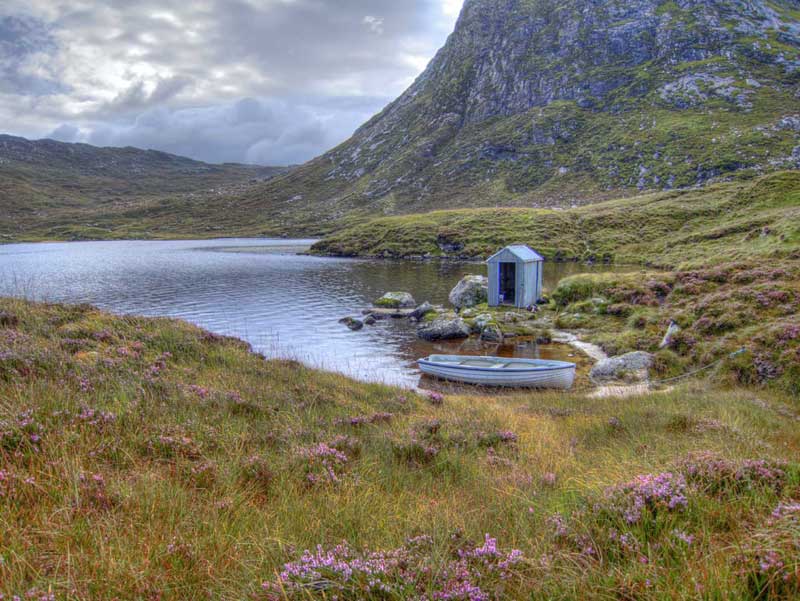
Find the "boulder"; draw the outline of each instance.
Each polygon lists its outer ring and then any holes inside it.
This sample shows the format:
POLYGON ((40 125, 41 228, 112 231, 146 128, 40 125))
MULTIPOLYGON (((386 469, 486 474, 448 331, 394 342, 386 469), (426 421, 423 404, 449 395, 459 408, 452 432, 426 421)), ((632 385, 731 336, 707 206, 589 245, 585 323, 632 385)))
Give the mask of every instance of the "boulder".
POLYGON ((483 313, 477 315, 473 321, 472 332, 479 335, 488 324, 493 321, 493 316, 487 313, 483 313))
POLYGON ((414 310, 409 317, 417 320, 418 321, 422 320, 426 315, 430 313, 435 312, 435 308, 429 302, 425 302, 414 309, 414 310))
POLYGON ((374 306, 381 308, 400 309, 398 308, 409 309, 416 307, 416 302, 411 294, 407 292, 388 292, 379 299, 374 302, 374 306))
POLYGON ((652 367, 654 359, 653 355, 646 352, 638 351, 623 355, 606 359, 596 364, 592 369, 590 375, 591 379, 597 382, 614 381, 624 380, 627 381, 644 381, 648 379, 649 375, 649 369, 652 367))
POLYGON ((663 349, 671 346, 672 342, 674 338, 681 330, 680 326, 674 321, 671 321, 667 331, 660 345, 659 344, 659 349, 663 349))
POLYGON ((450 293, 449 298, 450 303, 458 309, 473 307, 480 304, 488 301, 488 278, 484 276, 471 275, 462 279, 450 293))
POLYGON ((480 339, 487 342, 491 342, 502 343, 504 339, 504 335, 499 326, 495 323, 488 323, 482 330, 480 335, 480 339))
POLYGON ((469 325, 461 318, 450 319, 441 318, 422 325, 418 329, 418 337, 424 340, 431 341, 469 338, 471 331, 469 325))
POLYGON ((338 321, 345 325, 350 329, 354 331, 361 330, 364 326, 364 322, 358 319, 351 317, 346 317, 338 321))
POLYGON ((374 315, 369 314, 363 320, 365 325, 371 326, 376 324, 377 320, 374 315))

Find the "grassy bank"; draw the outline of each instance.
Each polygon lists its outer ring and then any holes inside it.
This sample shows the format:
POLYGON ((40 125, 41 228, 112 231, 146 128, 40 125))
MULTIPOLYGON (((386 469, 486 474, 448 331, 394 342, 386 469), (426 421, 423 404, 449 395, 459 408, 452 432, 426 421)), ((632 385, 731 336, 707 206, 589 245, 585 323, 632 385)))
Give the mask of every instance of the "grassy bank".
POLYGON ((799 554, 800 444, 797 401, 760 388, 726 390, 699 383, 650 397, 588 400, 581 394, 527 393, 431 398, 306 369, 294 363, 263 360, 238 341, 220 338, 178 321, 114 317, 91 308, 42 305, 0 300, 0 594, 45 599, 439 598, 790 598, 800 592, 799 554))
POLYGON ((797 256, 800 249, 800 171, 787 171, 746 182, 713 185, 709 187, 629 198, 564 211, 532 209, 479 209, 447 211, 380 219, 354 225, 324 239, 313 249, 320 254, 398 257, 425 256, 486 257, 509 243, 527 243, 549 259, 610 261, 672 267, 680 265, 701 265, 721 257, 728 261, 756 256, 770 259, 797 256))
POLYGON ((791 394, 800 395, 800 271, 796 262, 771 263, 768 267, 756 262, 740 262, 687 271, 620 274, 586 274, 563 279, 553 292, 551 308, 557 328, 585 331, 586 338, 600 345, 612 356, 640 349, 656 353, 656 367, 661 378, 669 378, 724 358, 742 348, 746 352, 725 365, 725 375, 733 385, 767 384, 780 387, 791 394), (666 342, 663 338, 671 322, 681 328, 666 342))

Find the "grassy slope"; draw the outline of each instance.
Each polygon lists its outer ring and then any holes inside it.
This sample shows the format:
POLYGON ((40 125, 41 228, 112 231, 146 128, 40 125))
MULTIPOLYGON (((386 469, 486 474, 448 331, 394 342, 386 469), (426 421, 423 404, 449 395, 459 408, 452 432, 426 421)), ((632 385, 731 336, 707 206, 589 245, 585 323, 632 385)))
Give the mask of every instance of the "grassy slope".
POLYGON ((657 368, 666 376, 675 376, 724 358, 734 351, 745 349, 745 353, 728 363, 733 382, 749 384, 771 382, 796 395, 800 393, 800 274, 797 263, 772 264, 768 266, 753 262, 711 265, 704 269, 667 273, 648 273, 580 275, 564 279, 553 292, 553 307, 556 311, 555 325, 560 328, 585 331, 587 337, 602 346, 611 356, 640 349, 656 353, 657 368), (682 328, 664 349, 658 349, 672 320, 682 328))
POLYGON ((461 249, 448 254, 465 257, 485 257, 508 243, 528 243, 549 259, 578 260, 604 260, 622 263, 642 263, 670 267, 682 264, 701 264, 715 257, 728 260, 757 256, 781 258, 796 255, 800 242, 800 171, 785 171, 747 182, 712 185, 706 188, 662 193, 617 200, 565 211, 530 209, 487 209, 440 211, 423 214, 379 219, 355 224, 324 239, 314 249, 321 254, 385 256, 397 257, 447 254, 441 246, 451 245, 461 249))
POLYGON ((159 152, 127 148, 100 148, 82 144, 67 144, 46 140, 36 142, 0 135, 0 240, 145 238, 155 236, 188 235, 192 230, 210 232, 216 228, 216 220, 210 217, 200 224, 191 217, 195 207, 216 204, 219 212, 219 199, 241 193, 265 178, 281 173, 285 169, 232 164, 212 165, 159 152))
MULTIPOLYGON (((112 317, 91 308, 36 305, 2 299, 0 309, 0 593, 43 597, 48 590, 58 599, 222 599, 265 598, 260 583, 275 579, 280 566, 318 543, 329 546, 346 539, 357 548, 388 549, 401 547, 408 536, 431 535, 434 545, 414 552, 404 575, 416 574, 420 593, 451 586, 414 570, 422 563, 436 574, 455 550, 475 548, 487 532, 498 538, 501 549, 520 548, 525 559, 513 564, 506 582, 496 578, 496 559, 487 567, 466 566, 472 583, 502 598, 726 598, 790 598, 800 592, 797 517, 770 517, 779 504, 800 498, 800 438, 797 400, 781 399, 763 390, 714 390, 703 383, 644 398, 586 400, 582 394, 524 393, 477 399, 452 395, 436 406, 413 394, 308 370, 290 362, 269 362, 249 353, 240 342, 214 337, 179 321, 112 317), (635 492, 620 492, 615 501, 601 495, 604 487, 675 467, 689 451, 713 450, 735 461, 751 457, 790 460, 780 478, 761 472, 741 481, 721 462, 687 489, 687 507, 655 504, 631 525, 617 511, 635 492), (335 466, 340 483, 325 483, 323 468, 301 452, 323 441, 347 454, 347 463, 335 466), (391 412, 389 420, 353 427, 349 417, 391 412), (513 430, 517 443, 491 434, 513 430), (310 485, 308 473, 322 476, 323 483, 310 485)), ((354 579, 338 598, 365 599, 366 579, 354 579)), ((302 599, 323 597, 319 588, 288 594, 302 599)), ((413 585, 399 583, 397 569, 379 578, 397 587, 413 585)))

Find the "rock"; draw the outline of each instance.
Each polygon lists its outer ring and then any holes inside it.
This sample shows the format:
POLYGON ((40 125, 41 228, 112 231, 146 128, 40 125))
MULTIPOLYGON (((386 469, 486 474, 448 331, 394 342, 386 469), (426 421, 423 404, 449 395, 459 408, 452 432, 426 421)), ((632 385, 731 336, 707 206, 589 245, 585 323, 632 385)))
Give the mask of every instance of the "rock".
POLYGON ((375 301, 374 306, 382 308, 398 309, 401 308, 413 308, 416 306, 416 302, 411 294, 407 292, 388 292, 379 299, 375 301))
POLYGON ((365 317, 363 321, 365 325, 372 326, 376 324, 377 322, 377 318, 376 320, 375 316, 370 314, 365 317))
POLYGON ((659 346, 659 349, 663 349, 671 346, 674 336, 681 331, 680 326, 673 320, 671 320, 667 331, 659 346))
POLYGON ((430 313, 435 312, 435 308, 428 302, 425 302, 417 307, 410 315, 409 317, 418 321, 422 320, 426 315, 430 313))
POLYGON ((460 315, 464 318, 466 319, 470 319, 476 317, 477 313, 474 309, 470 308, 462 311, 461 311, 460 315))
POLYGON ((424 340, 433 341, 469 338, 471 331, 469 325, 462 319, 456 318, 454 319, 437 319, 429 323, 422 325, 418 328, 418 337, 424 340))
POLYGON ((480 334, 483 330, 493 319, 492 315, 487 313, 483 313, 476 316, 473 322, 473 326, 472 331, 476 334, 480 334))
POLYGON ((462 279, 450 293, 449 298, 450 303, 458 309, 473 307, 488 301, 488 278, 484 276, 471 275, 462 279))
POLYGON ((620 380, 626 380, 644 381, 648 379, 649 375, 649 369, 652 367, 654 358, 652 354, 646 352, 638 351, 615 357, 609 358, 599 362, 592 369, 590 375, 591 379, 597 382, 620 380))
POLYGON ((345 325, 350 329, 354 331, 361 330, 364 326, 364 321, 351 317, 346 317, 338 321, 345 325))
POLYGON ((780 130, 788 130, 796 132, 800 132, 800 116, 794 115, 783 117, 778 123, 775 129, 780 130))
POLYGON ((480 339, 484 341, 502 343, 504 338, 503 333, 498 325, 494 323, 490 323, 485 326, 482 330, 480 334, 480 339))

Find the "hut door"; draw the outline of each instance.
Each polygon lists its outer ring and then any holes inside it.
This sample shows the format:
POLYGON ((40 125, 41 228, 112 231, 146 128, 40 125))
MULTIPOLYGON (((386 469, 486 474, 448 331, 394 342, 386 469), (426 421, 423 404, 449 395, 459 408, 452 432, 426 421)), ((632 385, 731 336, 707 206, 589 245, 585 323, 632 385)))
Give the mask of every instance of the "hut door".
POLYGON ((501 302, 504 304, 516 304, 516 263, 500 263, 499 268, 500 284, 499 289, 501 297, 501 302))

